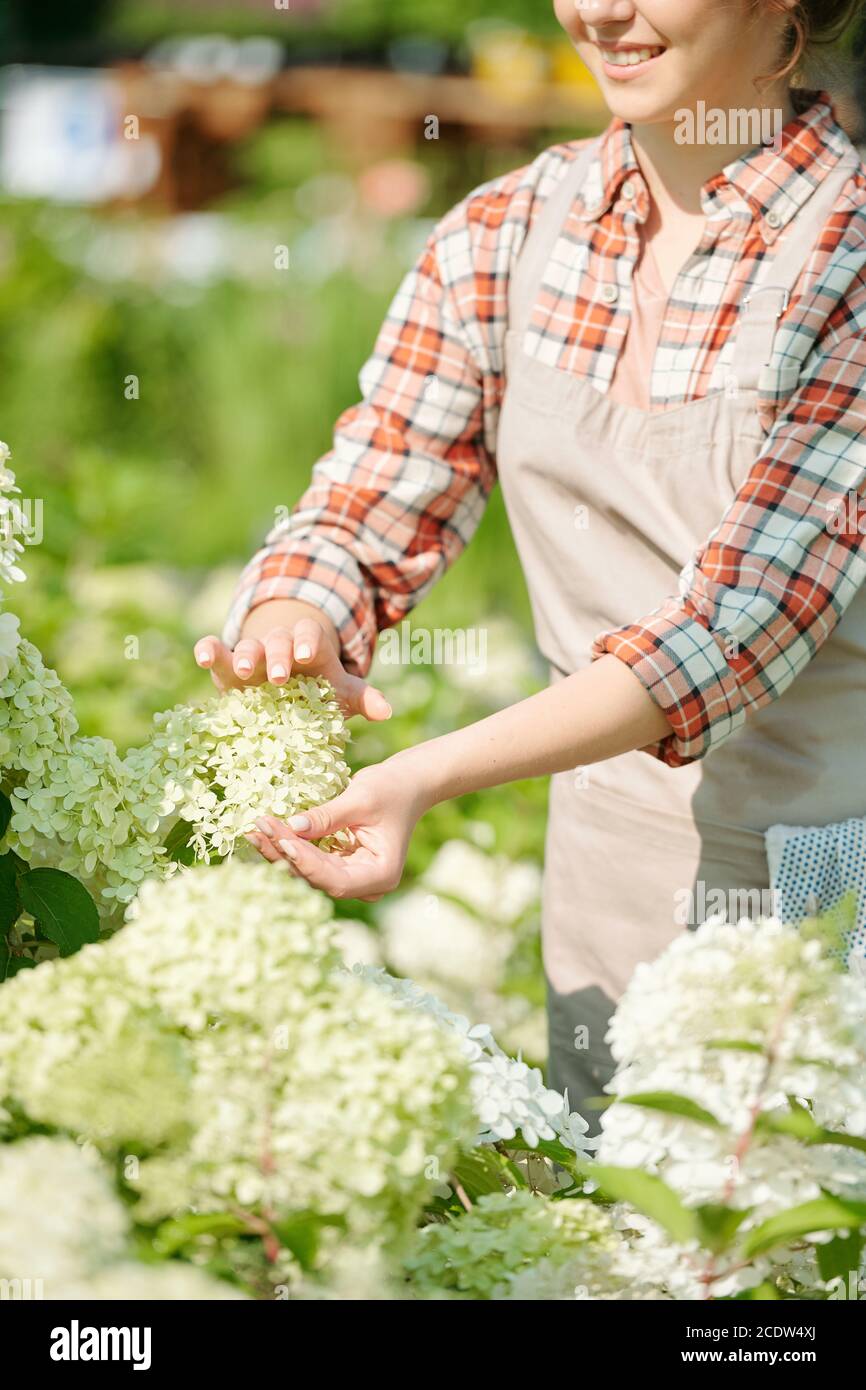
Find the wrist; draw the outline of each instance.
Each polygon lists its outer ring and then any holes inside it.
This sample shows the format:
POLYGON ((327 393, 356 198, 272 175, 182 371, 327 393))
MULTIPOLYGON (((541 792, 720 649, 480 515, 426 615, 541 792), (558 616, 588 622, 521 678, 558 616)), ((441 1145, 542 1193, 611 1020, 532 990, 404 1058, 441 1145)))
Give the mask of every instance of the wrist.
POLYGON ((445 738, 439 738, 398 751, 387 760, 390 767, 400 778, 401 784, 405 785, 417 811, 417 820, 434 806, 455 794, 450 790, 445 761, 443 757, 445 738))

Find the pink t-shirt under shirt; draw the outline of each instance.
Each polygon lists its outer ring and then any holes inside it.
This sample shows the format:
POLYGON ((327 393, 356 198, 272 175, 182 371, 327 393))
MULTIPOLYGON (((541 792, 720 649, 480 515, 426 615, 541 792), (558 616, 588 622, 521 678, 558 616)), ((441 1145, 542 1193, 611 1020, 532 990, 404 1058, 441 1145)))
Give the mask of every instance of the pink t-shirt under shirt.
POLYGON ((657 413, 664 405, 650 405, 650 383, 654 357, 668 299, 668 293, 661 278, 650 243, 644 242, 642 254, 633 274, 632 310, 625 344, 608 392, 608 398, 618 403, 657 413))

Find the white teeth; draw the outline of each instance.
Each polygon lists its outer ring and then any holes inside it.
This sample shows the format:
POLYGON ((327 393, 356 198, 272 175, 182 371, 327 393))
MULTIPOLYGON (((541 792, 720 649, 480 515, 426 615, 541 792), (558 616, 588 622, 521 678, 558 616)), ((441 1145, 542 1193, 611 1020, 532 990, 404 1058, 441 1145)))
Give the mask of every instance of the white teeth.
POLYGON ((606 61, 617 66, 632 66, 642 62, 647 61, 664 51, 660 48, 644 48, 639 50, 604 50, 606 61))

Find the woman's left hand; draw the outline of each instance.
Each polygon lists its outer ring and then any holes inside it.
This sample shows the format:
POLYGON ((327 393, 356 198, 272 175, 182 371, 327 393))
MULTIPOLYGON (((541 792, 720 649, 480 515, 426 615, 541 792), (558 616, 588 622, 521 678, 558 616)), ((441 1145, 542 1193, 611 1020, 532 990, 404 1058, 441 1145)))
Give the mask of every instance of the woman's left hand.
POLYGON ((400 765, 399 755, 357 773, 345 791, 331 801, 290 818, 287 824, 267 815, 256 821, 257 830, 246 837, 267 860, 287 862, 295 874, 333 897, 375 901, 400 885, 409 840, 415 825, 430 803, 400 765), (309 842, 343 829, 351 831, 357 844, 353 850, 325 852, 309 842))

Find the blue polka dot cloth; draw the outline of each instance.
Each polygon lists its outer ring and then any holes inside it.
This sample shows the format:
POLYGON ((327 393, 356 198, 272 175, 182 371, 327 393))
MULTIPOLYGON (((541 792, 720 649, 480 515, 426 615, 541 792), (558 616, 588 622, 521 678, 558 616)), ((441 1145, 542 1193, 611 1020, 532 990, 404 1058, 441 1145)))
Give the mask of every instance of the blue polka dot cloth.
POLYGON ((823 827, 771 826, 765 837, 775 913, 783 922, 795 924, 805 918, 830 911, 850 894, 852 922, 845 934, 842 955, 866 958, 866 818, 853 818, 823 827))

